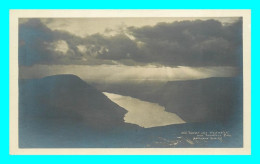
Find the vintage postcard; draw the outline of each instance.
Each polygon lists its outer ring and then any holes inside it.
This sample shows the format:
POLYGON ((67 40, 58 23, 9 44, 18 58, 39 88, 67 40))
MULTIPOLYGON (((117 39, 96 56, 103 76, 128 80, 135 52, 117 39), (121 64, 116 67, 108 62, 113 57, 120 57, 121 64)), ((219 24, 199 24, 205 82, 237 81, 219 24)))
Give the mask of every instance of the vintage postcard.
POLYGON ((169 154, 173 155, 208 154, 220 155, 225 154, 251 154, 251 49, 251 19, 250 10, 10 10, 10 154, 57 154, 72 155, 133 154, 137 155, 145 154, 154 155, 169 154))

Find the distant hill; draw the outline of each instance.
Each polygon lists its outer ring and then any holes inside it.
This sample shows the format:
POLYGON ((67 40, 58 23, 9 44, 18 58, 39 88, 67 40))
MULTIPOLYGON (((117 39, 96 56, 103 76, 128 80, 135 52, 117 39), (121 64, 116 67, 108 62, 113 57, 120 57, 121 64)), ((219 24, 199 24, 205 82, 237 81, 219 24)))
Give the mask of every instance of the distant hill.
POLYGON ((175 113, 188 122, 194 122, 217 121, 227 121, 236 117, 242 117, 243 101, 243 89, 242 78, 236 77, 215 77, 205 79, 185 81, 175 81, 169 82, 162 87, 153 94, 149 99, 153 101, 156 101, 162 105, 165 106, 167 111, 175 113))

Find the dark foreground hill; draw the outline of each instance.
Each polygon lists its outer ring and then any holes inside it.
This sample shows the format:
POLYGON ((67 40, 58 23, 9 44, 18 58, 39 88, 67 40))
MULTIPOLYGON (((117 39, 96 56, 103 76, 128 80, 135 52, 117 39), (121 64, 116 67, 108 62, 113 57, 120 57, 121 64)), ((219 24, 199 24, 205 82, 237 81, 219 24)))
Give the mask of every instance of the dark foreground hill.
POLYGON ((103 94, 74 75, 57 75, 39 79, 19 80, 19 145, 22 147, 49 147, 57 145, 60 147, 65 147, 73 145, 77 142, 82 143, 79 141, 89 139, 88 143, 95 143, 90 140, 99 140, 99 138, 113 131, 119 131, 125 129, 140 129, 135 125, 124 123, 124 116, 127 111, 116 104, 109 99, 103 94))
POLYGON ((128 148, 135 147, 242 147, 242 135, 241 122, 235 127, 229 124, 214 123, 195 123, 152 128, 146 129, 140 127, 132 124, 125 123, 123 118, 126 110, 120 107, 111 101, 103 94, 74 75, 57 75, 40 79, 20 80, 19 83, 19 146, 22 148, 90 148, 95 147, 100 148, 104 148, 108 147, 113 148, 124 147, 128 148), (229 131, 232 137, 221 140, 197 141, 192 141, 193 136, 181 134, 186 131, 229 131))

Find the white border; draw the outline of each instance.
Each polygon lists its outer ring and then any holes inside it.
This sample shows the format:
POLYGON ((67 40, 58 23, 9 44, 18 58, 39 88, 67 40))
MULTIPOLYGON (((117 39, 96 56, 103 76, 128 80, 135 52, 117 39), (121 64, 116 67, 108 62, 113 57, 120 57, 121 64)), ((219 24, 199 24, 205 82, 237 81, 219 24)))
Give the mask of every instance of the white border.
POLYGON ((37 155, 41 154, 48 155, 250 155, 251 153, 251 10, 10 10, 10 68, 10 89, 10 107, 9 111, 10 115, 10 154, 13 155, 26 154, 37 155), (94 148, 74 148, 66 149, 58 148, 60 149, 53 148, 49 149, 35 149, 19 148, 18 145, 18 18, 47 18, 45 17, 66 18, 107 17, 190 17, 243 17, 243 72, 244 96, 243 94, 244 102, 244 109, 243 114, 244 122, 243 126, 244 130, 244 147, 242 148, 165 148, 108 148, 104 149, 94 148))

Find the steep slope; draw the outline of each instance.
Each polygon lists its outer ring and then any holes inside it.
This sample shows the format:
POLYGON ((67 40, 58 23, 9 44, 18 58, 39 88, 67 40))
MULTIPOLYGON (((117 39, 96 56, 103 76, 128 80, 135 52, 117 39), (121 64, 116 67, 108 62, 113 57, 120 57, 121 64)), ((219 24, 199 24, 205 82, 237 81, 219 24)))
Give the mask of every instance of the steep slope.
POLYGON ((76 76, 72 75, 55 75, 39 79, 19 80, 19 146, 22 147, 76 147, 105 147, 109 144, 116 145, 123 145, 123 141, 116 139, 116 135, 119 133, 123 135, 127 130, 134 131, 138 131, 140 127, 130 124, 124 122, 124 116, 127 111, 110 100, 103 94, 76 76))

